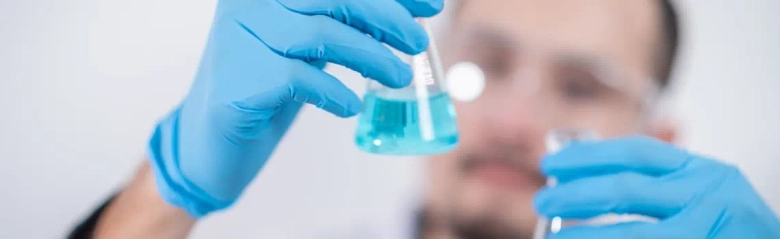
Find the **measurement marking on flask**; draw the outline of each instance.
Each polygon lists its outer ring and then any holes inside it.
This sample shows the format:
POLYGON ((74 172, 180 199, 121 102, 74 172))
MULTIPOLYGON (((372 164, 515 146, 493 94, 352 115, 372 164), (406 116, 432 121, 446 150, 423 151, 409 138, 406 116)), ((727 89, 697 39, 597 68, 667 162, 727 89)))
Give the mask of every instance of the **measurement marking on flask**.
POLYGON ((426 54, 424 53, 412 57, 413 59, 413 64, 415 83, 418 84, 427 86, 428 85, 433 85, 435 82, 431 65, 430 60, 426 54))
POLYGON ((429 60, 426 54, 422 53, 412 57, 415 86, 415 90, 419 106, 419 110, 418 112, 421 135, 422 139, 426 140, 430 140, 434 139, 433 125, 428 98, 429 98, 428 85, 433 85, 434 81, 432 71, 429 60))

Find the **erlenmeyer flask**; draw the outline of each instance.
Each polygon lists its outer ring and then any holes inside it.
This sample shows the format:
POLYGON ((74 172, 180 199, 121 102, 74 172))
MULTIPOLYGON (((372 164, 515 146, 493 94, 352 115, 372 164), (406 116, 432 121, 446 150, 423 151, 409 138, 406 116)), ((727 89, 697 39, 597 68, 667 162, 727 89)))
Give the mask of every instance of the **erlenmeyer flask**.
MULTIPOLYGON (((557 217, 549 218, 539 217, 533 237, 533 239, 546 239, 549 235, 557 233, 565 227, 576 226, 598 226, 613 225, 621 223, 637 222, 650 223, 657 223, 660 219, 638 214, 624 214, 609 213, 590 218, 574 220, 557 217)), ((571 128, 562 128, 549 131, 546 137, 545 142, 548 154, 553 154, 574 143, 583 142, 594 142, 599 140, 600 136, 595 131, 571 128)), ((554 178, 548 178, 547 187, 555 187, 558 181, 554 178)))
POLYGON ((399 155, 425 155, 443 153, 452 149, 457 145, 459 136, 456 121, 456 114, 449 96, 446 90, 439 57, 431 32, 424 19, 417 20, 424 27, 430 37, 430 44, 426 51, 417 55, 411 56, 410 64, 414 73, 413 81, 409 86, 399 89, 392 89, 370 80, 364 98, 364 107, 358 118, 358 125, 356 135, 356 144, 361 150, 376 154, 399 155))
MULTIPOLYGON (((561 150, 565 147, 573 143, 580 142, 591 142, 599 139, 598 134, 593 131, 571 128, 561 128, 559 129, 554 129, 548 132, 545 138, 545 143, 548 154, 553 154, 561 150)), ((551 234, 557 233, 562 228, 563 220, 559 217, 555 217, 551 219, 540 217, 537 220, 536 228, 534 232, 533 239, 546 239, 551 234)), ((547 178, 547 187, 553 187, 558 181, 554 178, 547 178)))

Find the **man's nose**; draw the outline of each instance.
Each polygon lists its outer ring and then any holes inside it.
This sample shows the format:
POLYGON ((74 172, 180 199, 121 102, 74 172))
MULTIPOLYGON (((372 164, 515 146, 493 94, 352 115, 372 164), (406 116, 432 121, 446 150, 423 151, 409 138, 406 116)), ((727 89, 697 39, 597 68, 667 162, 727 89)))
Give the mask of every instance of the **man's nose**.
POLYGON ((480 121, 482 133, 487 136, 493 141, 501 142, 503 144, 515 144, 522 143, 529 140, 542 140, 544 132, 547 130, 546 125, 542 116, 543 112, 538 101, 538 95, 534 94, 526 94, 504 90, 500 90, 491 94, 485 94, 478 107, 480 112, 480 121))
POLYGON ((476 102, 481 112, 480 121, 484 123, 482 127, 486 134, 493 139, 503 143, 514 144, 530 140, 542 140, 547 127, 545 114, 540 84, 545 77, 538 68, 529 68, 517 71, 513 76, 514 81, 493 81, 503 83, 497 83, 491 87, 487 87, 486 91, 476 102))

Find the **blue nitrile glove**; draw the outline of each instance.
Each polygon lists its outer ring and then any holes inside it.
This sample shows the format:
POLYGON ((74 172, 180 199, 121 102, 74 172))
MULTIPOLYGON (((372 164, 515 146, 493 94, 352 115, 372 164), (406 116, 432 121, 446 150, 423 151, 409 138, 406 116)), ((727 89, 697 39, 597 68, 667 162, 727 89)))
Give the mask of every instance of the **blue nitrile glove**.
POLYGON ((359 97, 334 77, 321 70, 325 62, 340 64, 391 87, 400 87, 410 84, 412 73, 410 67, 394 55, 382 42, 408 54, 420 53, 428 47, 427 33, 412 17, 435 15, 443 8, 443 0, 341 0, 337 1, 317 0, 220 0, 199 70, 189 93, 180 106, 158 125, 149 145, 150 159, 160 194, 168 202, 183 209, 196 218, 230 206, 261 169, 292 122, 303 103, 309 103, 340 117, 348 117, 357 114, 362 107, 359 97))
POLYGON ((644 215, 660 219, 659 223, 634 222, 605 226, 572 226, 548 237, 554 239, 581 238, 617 239, 640 238, 687 238, 730 239, 743 238, 747 239, 780 238, 780 223, 777 218, 737 168, 709 159, 689 153, 670 145, 645 137, 633 137, 599 142, 577 142, 559 152, 542 159, 542 170, 546 175, 558 178, 557 186, 542 190, 535 199, 536 208, 540 214, 548 217, 559 216, 565 219, 585 219, 609 213, 644 215))

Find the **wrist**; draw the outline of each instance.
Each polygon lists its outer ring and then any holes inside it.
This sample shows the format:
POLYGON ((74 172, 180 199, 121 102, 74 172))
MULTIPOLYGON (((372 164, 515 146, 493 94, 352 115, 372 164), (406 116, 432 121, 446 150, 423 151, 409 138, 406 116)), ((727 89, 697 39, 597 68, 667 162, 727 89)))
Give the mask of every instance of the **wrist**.
POLYGON ((148 164, 144 162, 133 179, 128 185, 108 206, 99 220, 94 232, 94 238, 185 238, 196 221, 184 211, 163 201, 156 188, 154 178, 148 164))
POLYGON ((149 163, 158 194, 163 200, 171 205, 182 209, 195 219, 200 218, 211 212, 219 210, 227 207, 233 203, 232 201, 220 201, 210 196, 196 185, 187 180, 179 167, 180 162, 178 146, 179 122, 180 109, 177 109, 160 122, 157 126, 149 142, 148 151, 149 163))

